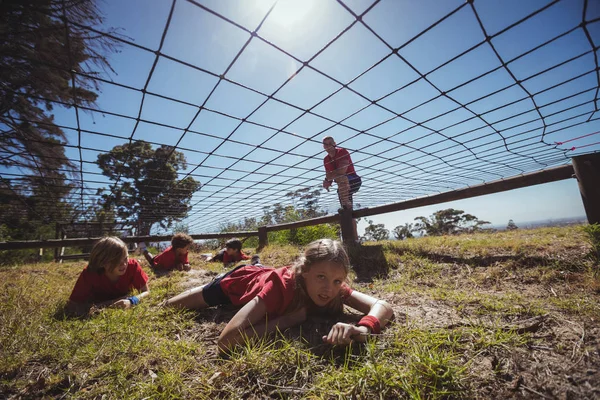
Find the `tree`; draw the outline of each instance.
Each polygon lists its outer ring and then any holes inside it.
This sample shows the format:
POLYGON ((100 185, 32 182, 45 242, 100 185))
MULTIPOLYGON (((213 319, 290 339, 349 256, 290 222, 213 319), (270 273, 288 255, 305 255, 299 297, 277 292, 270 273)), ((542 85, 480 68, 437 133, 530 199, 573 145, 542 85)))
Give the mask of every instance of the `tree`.
POLYGON ((365 241, 374 241, 389 240, 389 230, 385 229, 384 224, 376 224, 371 220, 367 220, 369 225, 365 228, 365 235, 361 238, 365 241))
POLYGON ((509 230, 514 230, 518 229, 518 227, 514 222, 512 219, 510 219, 507 225, 506 229, 509 230))
POLYGON ((114 147, 110 152, 98 155, 98 164, 104 175, 110 178, 114 183, 110 185, 108 194, 104 189, 98 189, 98 194, 102 195, 101 203, 106 209, 114 208, 118 217, 128 222, 133 227, 137 227, 137 235, 148 235, 153 225, 158 222, 162 228, 167 228, 174 222, 185 218, 189 210, 191 197, 201 186, 200 182, 189 176, 179 181, 177 171, 187 168, 186 158, 182 152, 175 151, 173 147, 163 145, 154 150, 148 142, 140 141, 114 147))
POLYGON ((111 70, 105 54, 117 50, 114 40, 102 35, 90 34, 90 31, 79 26, 100 26, 103 20, 94 1, 68 0, 3 0, 0 5, 0 127, 3 131, 0 137, 0 149, 7 156, 0 158, 0 166, 16 166, 34 171, 36 175, 46 177, 46 172, 72 166, 65 155, 63 145, 65 138, 64 132, 54 123, 52 111, 56 103, 68 107, 73 105, 93 107, 99 90, 98 83, 93 78, 99 71, 111 70))
MULTIPOLYGON (((67 183, 67 178, 76 168, 65 155, 64 146, 66 138, 62 129, 55 124, 52 112, 57 104, 69 108, 75 105, 93 108, 100 88, 93 76, 112 70, 105 56, 117 49, 114 39, 91 32, 81 26, 102 26, 102 19, 94 0, 0 0, 0 167, 18 172, 19 178, 2 181, 0 208, 0 226, 4 226, 4 232, 11 240, 53 238, 55 234, 53 222, 74 221, 85 212, 84 205, 66 200, 74 186, 67 183)), ((110 30, 111 35, 116 35, 115 30, 110 30)))
POLYGON ((407 224, 397 226, 393 229, 393 233, 396 239, 401 240, 403 240, 409 238, 413 238, 413 234, 412 233, 414 229, 414 228, 413 224, 409 223, 405 223, 407 224))
POLYGON ((483 221, 470 214, 465 214, 464 211, 451 208, 437 211, 428 218, 421 216, 415 218, 417 222, 414 227, 413 232, 421 232, 430 236, 437 236, 464 233, 470 233, 482 230, 481 226, 490 223, 487 221, 483 221))
MULTIPOLYGON (((316 190, 312 191, 308 188, 302 188, 285 194, 291 200, 289 204, 276 203, 270 206, 263 207, 263 214, 262 218, 247 217, 236 223, 221 224, 221 232, 251 231, 263 226, 293 222, 326 215, 325 211, 320 209, 319 203, 320 191, 316 190)), ((339 238, 339 226, 335 224, 321 224, 319 225, 269 232, 268 237, 269 243, 305 245, 320 238, 330 238, 335 239, 339 238)), ((245 243, 248 247, 258 246, 258 241, 256 237, 248 239, 245 243)))

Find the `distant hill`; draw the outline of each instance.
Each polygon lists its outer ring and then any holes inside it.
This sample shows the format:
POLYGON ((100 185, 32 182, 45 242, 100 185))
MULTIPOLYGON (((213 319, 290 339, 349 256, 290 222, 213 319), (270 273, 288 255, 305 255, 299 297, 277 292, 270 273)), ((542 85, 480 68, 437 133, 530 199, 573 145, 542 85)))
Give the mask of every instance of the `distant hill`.
MULTIPOLYGON (((529 229, 543 227, 570 226, 568 225, 586 224, 588 219, 584 216, 580 216, 578 217, 571 217, 565 218, 549 219, 534 221, 514 221, 516 225, 520 228, 525 229, 529 229)), ((500 230, 505 230, 508 223, 508 220, 507 223, 501 225, 497 224, 486 225, 486 227, 489 227, 500 230)))

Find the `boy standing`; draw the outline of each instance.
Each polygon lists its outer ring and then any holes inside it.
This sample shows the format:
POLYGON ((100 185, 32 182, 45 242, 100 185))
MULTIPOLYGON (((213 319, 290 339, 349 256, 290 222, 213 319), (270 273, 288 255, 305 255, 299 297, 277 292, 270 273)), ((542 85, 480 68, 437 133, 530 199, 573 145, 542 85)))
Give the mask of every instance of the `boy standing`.
MULTIPOLYGON (((328 190, 334 181, 337 183, 338 188, 337 192, 341 208, 353 210, 353 194, 358 191, 362 183, 361 178, 357 175, 351 158, 349 152, 345 149, 337 147, 335 140, 330 135, 323 138, 323 147, 327 154, 324 158, 324 164, 326 175, 323 181, 323 187, 328 190)), ((355 218, 353 221, 354 239, 358 240, 357 226, 355 218)))

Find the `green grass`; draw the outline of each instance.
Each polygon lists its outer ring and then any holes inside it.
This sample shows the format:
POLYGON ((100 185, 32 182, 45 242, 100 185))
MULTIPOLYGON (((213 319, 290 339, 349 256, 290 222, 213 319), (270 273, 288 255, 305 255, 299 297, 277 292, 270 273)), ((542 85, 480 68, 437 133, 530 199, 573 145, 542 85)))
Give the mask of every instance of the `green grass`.
MULTIPOLYGON (((196 275, 177 272, 158 277, 149 270, 151 295, 132 310, 106 310, 85 319, 66 319, 60 312, 84 263, 46 263, 0 268, 0 397, 43 398, 168 399, 277 398, 342 399, 346 398, 423 399, 487 398, 491 392, 498 397, 515 396, 504 380, 517 354, 529 355, 529 346, 535 345, 556 350, 552 357, 565 356, 564 365, 577 350, 572 343, 536 332, 520 334, 510 326, 517 321, 545 314, 558 326, 565 319, 585 327, 589 333, 598 327, 600 287, 597 265, 588 255, 591 248, 580 228, 567 227, 438 238, 425 238, 368 245, 381 246, 383 258, 376 258, 376 252, 366 252, 371 258, 361 261, 366 268, 373 259, 388 264, 389 275, 352 284, 356 289, 388 300, 396 309, 396 320, 377 338, 345 348, 323 345, 318 338, 334 321, 315 320, 284 333, 247 342, 227 358, 219 357, 215 341, 234 310, 209 310, 201 313, 177 311, 160 307, 162 301, 180 292, 182 286, 191 276, 207 280, 224 270, 220 263, 203 263, 195 253, 190 256, 196 275), (479 375, 483 359, 496 359, 485 379, 479 375)), ((271 245, 261 251, 261 259, 264 265, 292 265, 300 251, 297 247, 271 245)), ((584 362, 573 367, 584 375, 587 367, 584 362)), ((564 375, 556 374, 557 390, 564 375)), ((546 362, 557 365, 555 357, 546 362)))

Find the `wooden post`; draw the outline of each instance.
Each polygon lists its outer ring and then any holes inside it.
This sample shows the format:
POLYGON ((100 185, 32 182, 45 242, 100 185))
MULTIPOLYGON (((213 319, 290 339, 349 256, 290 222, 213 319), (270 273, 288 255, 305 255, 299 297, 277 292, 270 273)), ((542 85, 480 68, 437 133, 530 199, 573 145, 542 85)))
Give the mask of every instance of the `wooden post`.
POLYGON ((339 214, 340 220, 340 224, 342 235, 342 239, 344 243, 348 246, 354 246, 356 239, 354 233, 354 228, 353 221, 352 210, 346 209, 340 209, 339 214))
MULTIPOLYGON (((60 250, 59 263, 63 263, 63 258, 65 250, 65 247, 61 247, 60 250)), ((61 239, 65 239, 67 237, 65 232, 61 227, 61 239)))
MULTIPOLYGON (((56 222, 55 233, 55 238, 57 239, 61 239, 60 234, 60 223, 58 222, 56 222)), ((54 260, 55 262, 59 262, 59 250, 57 246, 54 250, 54 260)))
POLYGON ((600 223, 600 153, 589 154, 578 156, 572 158, 573 166, 577 179, 584 207, 589 224, 600 223))
POLYGON ((259 249, 261 249, 268 245, 268 239, 267 228, 268 227, 264 226, 262 227, 258 227, 259 246, 259 249))

